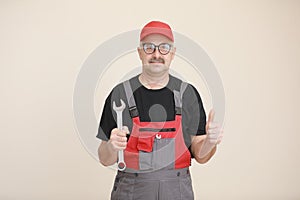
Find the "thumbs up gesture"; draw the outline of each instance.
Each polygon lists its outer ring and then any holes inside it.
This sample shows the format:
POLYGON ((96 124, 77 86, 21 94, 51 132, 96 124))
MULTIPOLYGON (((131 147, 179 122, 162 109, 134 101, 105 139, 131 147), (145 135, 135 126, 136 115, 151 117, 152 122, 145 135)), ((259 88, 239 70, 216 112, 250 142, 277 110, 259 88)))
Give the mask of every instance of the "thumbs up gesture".
POLYGON ((223 135, 223 131, 218 123, 214 121, 215 112, 216 111, 212 110, 209 112, 208 119, 206 126, 206 130, 207 136, 206 141, 207 139, 209 143, 213 145, 216 145, 220 143, 222 139, 223 135))
POLYGON ((202 158, 203 158, 209 154, 216 146, 216 145, 220 143, 223 137, 223 130, 222 130, 220 125, 216 122, 214 120, 215 113, 213 109, 209 112, 208 119, 206 126, 206 137, 203 143, 201 148, 199 157, 202 158))

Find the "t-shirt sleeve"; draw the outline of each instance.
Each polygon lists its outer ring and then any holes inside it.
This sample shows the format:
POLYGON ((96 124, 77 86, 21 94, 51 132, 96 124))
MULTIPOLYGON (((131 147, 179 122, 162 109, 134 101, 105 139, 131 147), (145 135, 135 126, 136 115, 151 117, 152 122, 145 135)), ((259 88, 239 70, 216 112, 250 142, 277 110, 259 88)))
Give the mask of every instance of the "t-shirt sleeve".
POLYGON ((112 113, 111 104, 112 93, 110 93, 105 102, 101 117, 98 130, 98 133, 96 137, 102 140, 107 141, 110 139, 111 130, 117 126, 114 117, 112 113))
POLYGON ((189 84, 186 89, 183 95, 183 101, 182 120, 183 132, 187 133, 190 135, 205 135, 206 133, 205 127, 206 125, 206 116, 201 97, 195 87, 189 84))

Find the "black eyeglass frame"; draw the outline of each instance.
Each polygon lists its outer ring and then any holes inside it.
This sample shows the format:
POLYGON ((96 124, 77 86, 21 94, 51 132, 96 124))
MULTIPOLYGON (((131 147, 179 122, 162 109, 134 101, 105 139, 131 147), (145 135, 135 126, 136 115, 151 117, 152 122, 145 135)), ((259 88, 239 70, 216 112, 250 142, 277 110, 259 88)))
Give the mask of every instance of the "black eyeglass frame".
POLYGON ((153 54, 156 50, 157 48, 159 52, 159 53, 163 55, 167 55, 171 50, 173 46, 174 45, 172 45, 168 43, 162 43, 158 45, 156 45, 152 43, 142 43, 142 47, 145 53, 148 54, 153 54), (162 53, 160 47, 163 45, 167 45, 169 48, 167 52, 166 53, 162 53), (152 52, 146 52, 146 46, 144 45, 152 45, 152 47, 154 47, 152 52))

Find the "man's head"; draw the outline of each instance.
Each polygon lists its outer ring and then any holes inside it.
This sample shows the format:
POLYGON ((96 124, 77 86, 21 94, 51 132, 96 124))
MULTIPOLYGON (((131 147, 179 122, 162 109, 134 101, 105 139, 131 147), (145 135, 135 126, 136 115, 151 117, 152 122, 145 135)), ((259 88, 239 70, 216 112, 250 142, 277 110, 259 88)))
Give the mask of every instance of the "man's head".
POLYGON ((140 45, 138 48, 138 53, 143 65, 143 70, 154 75, 159 75, 162 73, 168 73, 169 67, 174 57, 175 51, 173 34, 170 26, 165 23, 157 21, 151 21, 143 27, 140 36, 140 45))

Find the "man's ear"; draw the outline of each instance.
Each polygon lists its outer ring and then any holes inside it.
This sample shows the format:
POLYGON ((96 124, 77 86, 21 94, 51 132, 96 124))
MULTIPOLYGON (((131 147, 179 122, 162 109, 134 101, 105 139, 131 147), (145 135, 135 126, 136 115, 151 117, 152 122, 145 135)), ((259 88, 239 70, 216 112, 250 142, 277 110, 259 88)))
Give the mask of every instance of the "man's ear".
POLYGON ((139 47, 137 47, 137 49, 139 56, 140 60, 142 60, 141 57, 141 52, 142 54, 141 50, 143 50, 139 47))
POLYGON ((176 51, 176 47, 173 47, 172 52, 171 50, 172 55, 171 53, 172 57, 171 59, 173 60, 175 56, 176 51))

